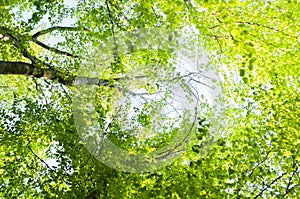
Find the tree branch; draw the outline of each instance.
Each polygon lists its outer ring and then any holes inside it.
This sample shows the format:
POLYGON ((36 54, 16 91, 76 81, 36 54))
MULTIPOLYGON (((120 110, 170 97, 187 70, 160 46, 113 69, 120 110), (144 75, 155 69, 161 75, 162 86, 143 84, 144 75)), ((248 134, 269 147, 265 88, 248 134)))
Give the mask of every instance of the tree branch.
MULTIPOLYGON (((59 83, 66 85, 86 85, 107 86, 115 86, 107 79, 102 79, 95 77, 96 78, 91 77, 77 76, 79 77, 73 76, 66 78, 65 79, 65 75, 56 70, 52 69, 41 69, 32 64, 24 62, 16 62, 4 61, 0 61, 0 74, 4 74, 5 75, 10 74, 21 75, 32 76, 38 78, 43 78, 41 77, 51 80, 58 80, 59 83)), ((128 77, 117 77, 119 78, 114 78, 111 80, 115 81, 119 81, 127 79, 131 79, 128 77)), ((144 76, 137 76, 134 78, 141 78, 144 76)))
POLYGON ((20 42, 19 39, 18 39, 14 36, 13 35, 13 31, 11 29, 4 27, 0 27, 0 34, 5 35, 8 39, 8 40, 12 41, 14 46, 21 51, 22 55, 26 58, 30 59, 33 64, 38 64, 37 62, 37 58, 36 58, 29 53, 20 42))
MULTIPOLYGON (((34 152, 30 146, 30 144, 32 140, 27 144, 27 147, 34 156, 47 167, 50 171, 55 172, 55 169, 53 168, 48 164, 40 157, 34 152)), ((66 184, 67 182, 64 177, 66 176, 70 176, 70 173, 69 175, 66 171, 64 174, 63 172, 62 181, 64 181, 66 184)), ((77 181, 75 181, 77 185, 81 186, 80 185, 77 181)))
POLYGON ((74 84, 75 77, 73 76, 67 77, 66 79, 64 74, 54 69, 45 69, 37 67, 36 65, 24 62, 16 62, 4 61, 0 61, 0 74, 4 74, 5 75, 10 74, 21 75, 32 76, 38 78, 45 78, 51 80, 58 80, 59 83, 66 85, 70 85, 74 84))
POLYGON ((37 32, 32 36, 32 39, 35 39, 42 35, 44 35, 52 32, 56 30, 57 31, 80 31, 84 30, 85 31, 90 31, 86 28, 82 27, 70 27, 58 26, 54 26, 37 32))
POLYGON ((289 172, 286 172, 276 178, 269 184, 260 191, 253 199, 256 199, 264 193, 262 192, 264 192, 269 188, 275 183, 288 173, 289 172))
POLYGON ((272 30, 276 32, 278 32, 286 36, 291 37, 298 39, 298 38, 299 37, 288 34, 287 33, 282 31, 275 28, 264 25, 254 22, 243 21, 239 21, 235 23, 238 24, 247 24, 253 26, 257 26, 272 30))
POLYGON ((57 71, 55 71, 51 69, 38 69, 37 67, 32 64, 24 62, 16 62, 4 61, 0 61, 0 74, 15 74, 31 76, 38 77, 44 77, 52 80, 58 78, 59 75, 58 75, 57 71))
POLYGON ((298 185, 291 187, 291 184, 295 174, 297 173, 299 167, 296 167, 297 164, 296 163, 294 159, 293 160, 293 168, 294 170, 289 178, 287 188, 286 186, 285 192, 283 196, 285 197, 291 190, 292 189, 298 185))
POLYGON ((36 158, 40 160, 39 161, 43 163, 49 170, 54 171, 52 167, 51 167, 41 158, 35 153, 29 145, 27 145, 27 147, 36 158))
POLYGON ((115 11, 120 13, 126 21, 130 24, 131 24, 131 22, 129 18, 123 13, 125 12, 122 12, 118 4, 118 2, 115 3, 118 5, 113 4, 112 2, 108 0, 109 3, 113 6, 115 11))
POLYGON ((114 26, 114 22, 111 12, 109 5, 109 1, 107 0, 105 1, 109 17, 111 25, 112 34, 114 41, 115 47, 114 51, 115 50, 113 53, 115 60, 118 56, 118 45, 116 41, 115 34, 114 26))
POLYGON ((50 51, 54 52, 58 54, 65 55, 71 57, 76 58, 80 57, 78 55, 74 55, 70 53, 63 51, 60 50, 53 47, 51 47, 38 40, 37 39, 36 37, 35 39, 34 37, 33 42, 42 47, 50 51))
POLYGON ((40 66, 44 65, 49 67, 50 69, 55 70, 52 66, 48 64, 43 62, 34 56, 30 54, 28 50, 21 44, 19 39, 17 37, 13 36, 13 32, 12 30, 5 27, 0 27, 0 34, 2 34, 9 38, 7 39, 11 41, 12 41, 14 46, 21 51, 22 55, 26 58, 28 58, 32 63, 34 65, 39 69, 43 68, 40 66))
MULTIPOLYGON (((298 37, 293 35, 291 35, 281 30, 265 25, 255 22, 243 21, 238 21, 234 23, 237 24, 244 24, 248 25, 261 27, 272 30, 273 31, 280 33, 286 36, 291 37, 298 39, 298 37)), ((209 28, 210 29, 214 29, 220 26, 221 25, 216 25, 209 28)), ((224 22, 220 21, 217 17, 216 19, 217 19, 219 23, 223 23, 224 22)))
POLYGON ((253 174, 256 168, 257 168, 267 160, 269 155, 272 151, 272 149, 268 151, 263 160, 258 163, 253 169, 252 167, 250 174, 248 175, 249 179, 253 174))

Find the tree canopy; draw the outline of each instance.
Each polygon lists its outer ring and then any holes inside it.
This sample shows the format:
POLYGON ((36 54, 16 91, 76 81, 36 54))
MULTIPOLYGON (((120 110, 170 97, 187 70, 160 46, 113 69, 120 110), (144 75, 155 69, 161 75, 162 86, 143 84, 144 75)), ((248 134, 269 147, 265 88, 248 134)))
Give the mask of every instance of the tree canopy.
POLYGON ((277 0, 250 1, 232 0, 221 1, 173 0, 150 1, 138 0, 99 0, 95 1, 81 0, 34 0, 14 1, 2 0, 0 4, 0 152, 0 198, 229 198, 300 198, 300 151, 300 126, 299 122, 300 108, 300 56, 300 3, 296 0, 283 1, 277 0), (217 87, 221 84, 223 97, 216 105, 208 103, 200 90, 213 86, 217 87), (216 69, 219 79, 208 75, 203 69, 216 69), (134 154, 155 154, 139 157, 144 164, 136 163, 137 159, 130 159, 134 154), (103 141, 108 141, 123 150, 111 150, 103 141), (218 107, 222 107, 221 117, 215 120, 218 107), (132 160, 131 169, 118 165, 127 164, 132 160), (179 50, 183 57, 190 57, 192 61, 180 59, 179 50), (90 130, 96 122, 98 126, 95 131, 90 130), (189 38, 183 44, 179 38, 189 38), (193 56, 194 49, 202 49, 193 56), (123 155, 121 151, 127 151, 130 156, 123 155))

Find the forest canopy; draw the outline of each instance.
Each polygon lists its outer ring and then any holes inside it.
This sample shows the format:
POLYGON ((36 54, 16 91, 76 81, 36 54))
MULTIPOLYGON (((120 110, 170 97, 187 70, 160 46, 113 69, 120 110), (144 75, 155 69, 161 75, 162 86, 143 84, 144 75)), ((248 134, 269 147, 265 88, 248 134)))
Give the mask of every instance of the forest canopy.
POLYGON ((193 198, 300 198, 299 184, 300 180, 300 126, 299 122, 300 108, 300 56, 300 3, 296 0, 283 1, 277 0, 248 1, 234 0, 223 1, 171 0, 152 1, 136 0, 49 0, 1 0, 0 8, 0 198, 193 198))

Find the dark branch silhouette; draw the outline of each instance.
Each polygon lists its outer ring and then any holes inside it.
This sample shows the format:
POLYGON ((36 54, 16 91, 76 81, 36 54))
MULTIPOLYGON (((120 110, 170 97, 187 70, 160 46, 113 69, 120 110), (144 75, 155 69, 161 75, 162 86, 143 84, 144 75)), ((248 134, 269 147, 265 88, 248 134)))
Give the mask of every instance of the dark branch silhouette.
POLYGON ((48 50, 58 54, 65 55, 71 57, 76 58, 80 57, 78 55, 74 55, 70 53, 63 51, 53 47, 51 47, 38 40, 36 39, 38 38, 34 38, 33 42, 42 47, 48 50))
POLYGON ((32 36, 33 39, 37 38, 42 35, 44 35, 50 33, 54 31, 90 31, 86 28, 78 27, 70 27, 58 26, 54 26, 37 32, 32 36))
POLYGON ((284 176, 288 174, 288 172, 286 172, 276 178, 269 184, 262 189, 253 199, 257 199, 259 197, 269 188, 275 183, 279 180, 284 176))

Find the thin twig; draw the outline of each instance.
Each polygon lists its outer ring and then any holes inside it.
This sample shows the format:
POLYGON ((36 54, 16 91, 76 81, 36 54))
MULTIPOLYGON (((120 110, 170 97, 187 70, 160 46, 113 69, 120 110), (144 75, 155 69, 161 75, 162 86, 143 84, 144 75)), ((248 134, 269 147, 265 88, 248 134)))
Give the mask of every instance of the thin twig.
POLYGON ((239 21, 235 23, 238 24, 245 24, 253 26, 257 26, 269 29, 280 33, 286 36, 291 37, 298 39, 298 38, 299 37, 288 34, 287 33, 272 27, 260 24, 261 23, 253 22, 243 21, 239 21))
POLYGON ((36 158, 40 160, 39 161, 43 163, 47 168, 53 171, 54 171, 46 162, 35 153, 29 145, 27 145, 27 147, 36 158))
POLYGON ((268 156, 272 150, 269 150, 262 161, 257 164, 252 170, 251 168, 251 171, 248 177, 250 178, 254 172, 255 169, 257 168, 268 159, 268 156))
POLYGON ((260 191, 253 199, 257 199, 259 197, 269 188, 275 183, 279 180, 284 176, 289 173, 287 172, 284 173, 276 178, 269 184, 260 191))

